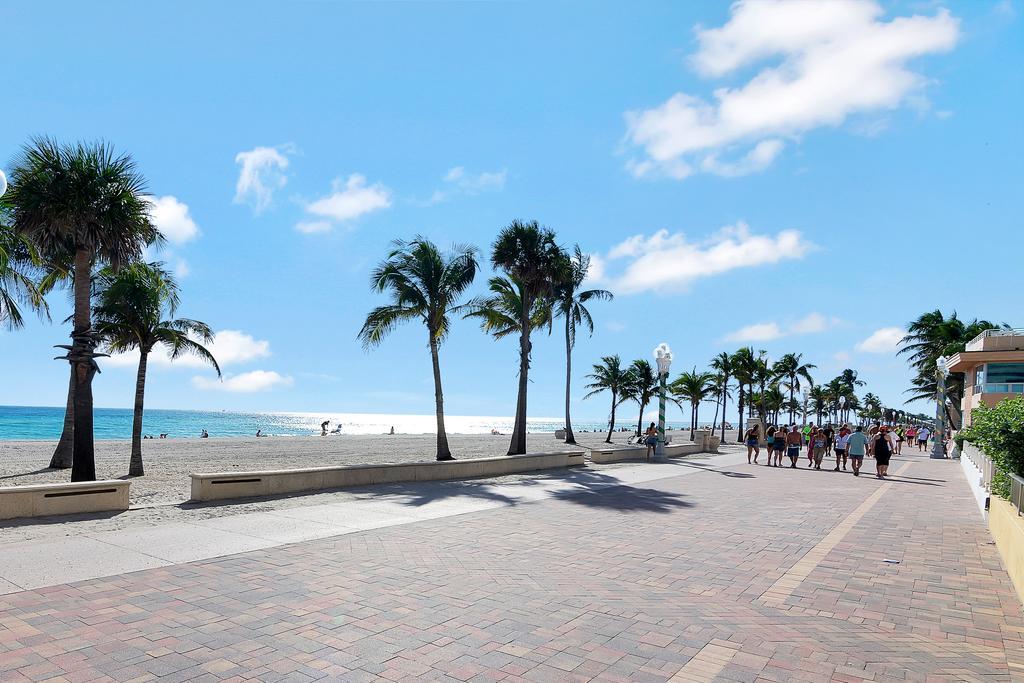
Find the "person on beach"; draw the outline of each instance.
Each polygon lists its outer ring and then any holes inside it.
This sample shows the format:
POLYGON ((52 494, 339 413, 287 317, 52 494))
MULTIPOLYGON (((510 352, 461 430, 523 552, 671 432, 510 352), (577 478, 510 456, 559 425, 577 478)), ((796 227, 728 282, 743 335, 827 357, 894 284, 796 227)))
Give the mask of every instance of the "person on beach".
POLYGON ((836 436, 834 447, 836 463, 834 471, 840 471, 840 461, 842 466, 842 470, 845 471, 847 463, 847 455, 846 455, 850 433, 848 425, 843 425, 836 436))
POLYGON ((200 438, 209 438, 209 434, 205 428, 201 430, 200 438))
POLYGON ((819 470, 826 452, 826 443, 827 441, 824 430, 819 428, 812 434, 812 442, 814 466, 814 470, 819 470))
POLYGON ((871 450, 876 462, 876 478, 882 479, 887 476, 891 456, 895 446, 893 439, 886 426, 881 426, 879 431, 873 438, 871 450))
POLYGON ((800 448, 802 444, 802 436, 800 431, 795 424, 792 428, 786 435, 786 443, 787 455, 791 461, 791 468, 796 468, 799 457, 800 448))
POLYGON ((326 420, 321 423, 321 436, 327 436, 328 432, 329 420, 326 420))
POLYGON ((918 450, 922 452, 927 451, 927 445, 930 434, 930 430, 925 426, 918 428, 917 437, 918 450))
POLYGON ((255 435, 259 439, 262 435, 261 429, 258 429, 255 435))
POLYGON ((649 461, 657 445, 658 433, 654 422, 651 422, 645 433, 645 437, 644 441, 646 448, 645 459, 649 461))
POLYGON ((859 472, 863 464, 863 460, 867 449, 868 439, 867 435, 863 431, 863 427, 859 424, 853 433, 848 436, 846 451, 854 476, 859 476, 859 472))
POLYGON ((773 466, 777 467, 781 467, 781 461, 783 454, 786 449, 786 439, 787 427, 783 426, 775 432, 769 455, 770 465, 774 454, 774 462, 773 466))
POLYGON ((745 432, 744 438, 747 448, 748 464, 751 464, 751 459, 753 455, 752 463, 757 465, 757 459, 759 455, 759 425, 755 425, 745 432))

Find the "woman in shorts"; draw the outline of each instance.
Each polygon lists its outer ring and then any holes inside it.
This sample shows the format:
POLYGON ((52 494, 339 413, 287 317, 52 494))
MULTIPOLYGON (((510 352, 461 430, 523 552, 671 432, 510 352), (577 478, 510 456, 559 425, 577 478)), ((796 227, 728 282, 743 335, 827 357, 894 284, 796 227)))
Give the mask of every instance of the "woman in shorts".
POLYGON ((846 470, 847 460, 846 452, 850 434, 849 425, 843 425, 836 436, 834 447, 836 461, 836 465, 833 471, 840 471, 840 462, 844 472, 846 470))
POLYGON ((774 434, 771 445, 772 452, 769 455, 769 463, 776 467, 780 467, 783 454, 786 449, 786 439, 787 427, 783 426, 777 430, 774 434), (774 463, 772 463, 772 455, 774 455, 774 463))
POLYGON ((872 448, 871 450, 876 462, 876 478, 886 478, 887 472, 894 445, 893 439, 886 426, 882 426, 877 434, 873 437, 872 448))
POLYGON ((811 443, 813 451, 814 469, 820 470, 821 463, 825 455, 826 449, 826 436, 823 429, 819 428, 813 432, 811 439, 811 443))
POLYGON ((645 432, 645 444, 647 448, 645 456, 646 460, 650 460, 650 456, 655 450, 657 443, 657 430, 653 421, 645 432))
POLYGON ((759 426, 755 425, 746 431, 744 436, 744 440, 747 447, 748 464, 757 464, 757 459, 759 455, 759 426))
POLYGON ((791 468, 796 468, 802 442, 802 436, 800 430, 795 426, 788 432, 785 439, 787 456, 791 459, 791 468))

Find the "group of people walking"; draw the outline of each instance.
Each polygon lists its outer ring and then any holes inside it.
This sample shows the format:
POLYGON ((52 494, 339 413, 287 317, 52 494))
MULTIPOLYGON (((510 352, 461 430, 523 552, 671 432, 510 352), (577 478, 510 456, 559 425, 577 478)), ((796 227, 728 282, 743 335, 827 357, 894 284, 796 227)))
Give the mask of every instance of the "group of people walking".
MULTIPOLYGON (((790 468, 796 468, 802 451, 806 451, 807 467, 821 470, 823 461, 835 457, 834 471, 847 471, 848 463, 854 476, 859 476, 866 456, 874 457, 876 468, 876 477, 881 479, 887 477, 890 459, 893 454, 901 454, 904 441, 917 442, 919 450, 926 451, 930 431, 927 427, 903 426, 890 427, 876 422, 867 431, 859 425, 852 429, 844 424, 836 430, 832 425, 818 426, 811 423, 801 428, 797 425, 769 426, 764 436, 767 454, 766 466, 781 467, 784 454, 790 461, 790 468)), ((757 464, 761 453, 760 425, 755 425, 744 432, 744 442, 747 447, 748 464, 757 464)))

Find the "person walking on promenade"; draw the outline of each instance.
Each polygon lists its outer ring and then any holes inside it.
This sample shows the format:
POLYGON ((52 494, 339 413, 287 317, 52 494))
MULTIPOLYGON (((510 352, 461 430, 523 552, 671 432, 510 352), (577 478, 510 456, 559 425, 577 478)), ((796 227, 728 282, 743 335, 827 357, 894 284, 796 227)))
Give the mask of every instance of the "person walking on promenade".
POLYGON ((814 435, 818 429, 814 427, 814 423, 811 423, 810 428, 805 427, 804 432, 804 440, 807 450, 808 468, 814 467, 814 460, 813 445, 814 435))
POLYGON ((787 427, 783 426, 774 432, 772 443, 770 445, 771 450, 769 454, 769 463, 776 467, 780 467, 783 454, 786 448, 786 437, 787 427), (774 462, 771 461, 774 455, 774 462))
POLYGON ((850 433, 848 425, 843 425, 835 437, 834 449, 835 453, 836 465, 834 471, 840 471, 840 463, 842 466, 842 470, 845 471, 847 463, 847 449, 850 433))
POLYGON ((645 459, 649 461, 652 454, 656 448, 658 436, 657 429, 654 422, 651 422, 645 433, 645 443, 647 450, 646 449, 645 459))
POLYGON ((927 452, 927 447, 928 439, 930 435, 930 431, 927 426, 923 426, 918 429, 917 436, 917 440, 918 450, 922 452, 927 452))
POLYGON ((802 436, 800 431, 795 424, 792 428, 786 435, 786 442, 787 454, 791 461, 791 468, 796 468, 799 457, 800 448, 802 443, 802 436))
POLYGON ((858 476, 861 468, 863 464, 863 460, 867 449, 868 439, 864 433, 862 425, 858 425, 853 433, 848 436, 847 443, 847 456, 850 462, 854 476, 858 476))
POLYGON ((901 454, 901 450, 904 439, 904 429, 902 425, 897 425, 892 431, 895 441, 895 454, 901 454))
POLYGON ((821 464, 826 452, 826 440, 825 431, 819 428, 812 434, 812 443, 814 467, 816 471, 821 469, 821 464))
POLYGON ((895 446, 891 435, 888 431, 888 428, 883 426, 873 438, 872 448, 872 452, 876 462, 876 477, 881 479, 886 477, 891 456, 895 446))
POLYGON ((752 463, 756 465, 759 454, 759 425, 755 425, 745 432, 744 438, 747 448, 748 464, 751 464, 751 458, 753 457, 752 463))
POLYGON ((910 425, 906 431, 906 438, 909 446, 913 446, 917 433, 917 429, 915 425, 910 425))

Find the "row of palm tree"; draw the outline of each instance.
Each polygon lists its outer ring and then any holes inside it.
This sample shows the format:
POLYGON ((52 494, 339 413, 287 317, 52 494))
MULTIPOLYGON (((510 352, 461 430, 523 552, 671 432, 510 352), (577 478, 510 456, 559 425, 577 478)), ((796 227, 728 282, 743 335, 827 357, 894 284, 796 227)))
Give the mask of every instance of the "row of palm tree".
POLYGON ((162 244, 163 236, 152 222, 144 178, 129 154, 118 154, 106 143, 61 144, 49 138, 35 138, 25 145, 12 164, 9 189, 0 205, 0 322, 12 330, 24 324, 23 306, 49 318, 45 295, 61 284, 71 289, 73 305, 71 345, 62 346, 71 365, 64 430, 49 467, 72 469, 71 481, 95 481, 92 381, 98 371, 97 350, 112 351, 140 350, 129 475, 143 474, 141 447, 142 416, 148 354, 160 343, 167 347, 172 359, 183 353, 196 353, 220 369, 204 345, 213 337, 209 327, 197 321, 172 318, 179 299, 177 283, 159 264, 141 263, 144 248, 162 244))
POLYGON ((612 293, 599 289, 583 289, 591 260, 577 245, 570 254, 557 243, 555 233, 535 222, 514 221, 500 231, 491 248, 490 263, 499 273, 488 280, 487 294, 462 302, 480 267, 477 247, 457 244, 446 254, 424 236, 396 241, 386 259, 372 272, 372 289, 389 295, 390 303, 371 309, 358 335, 366 349, 378 345, 401 322, 417 319, 427 327, 434 383, 437 430, 436 460, 452 460, 444 423, 444 403, 438 349, 448 334, 453 314, 480 321, 481 329, 496 339, 517 335, 519 343, 518 395, 508 455, 526 454, 528 393, 533 331, 545 328, 551 332, 555 318, 563 318, 566 358, 565 419, 566 443, 575 443, 570 414, 572 366, 572 353, 580 326, 593 333, 593 321, 587 306, 590 301, 612 299, 612 293))

